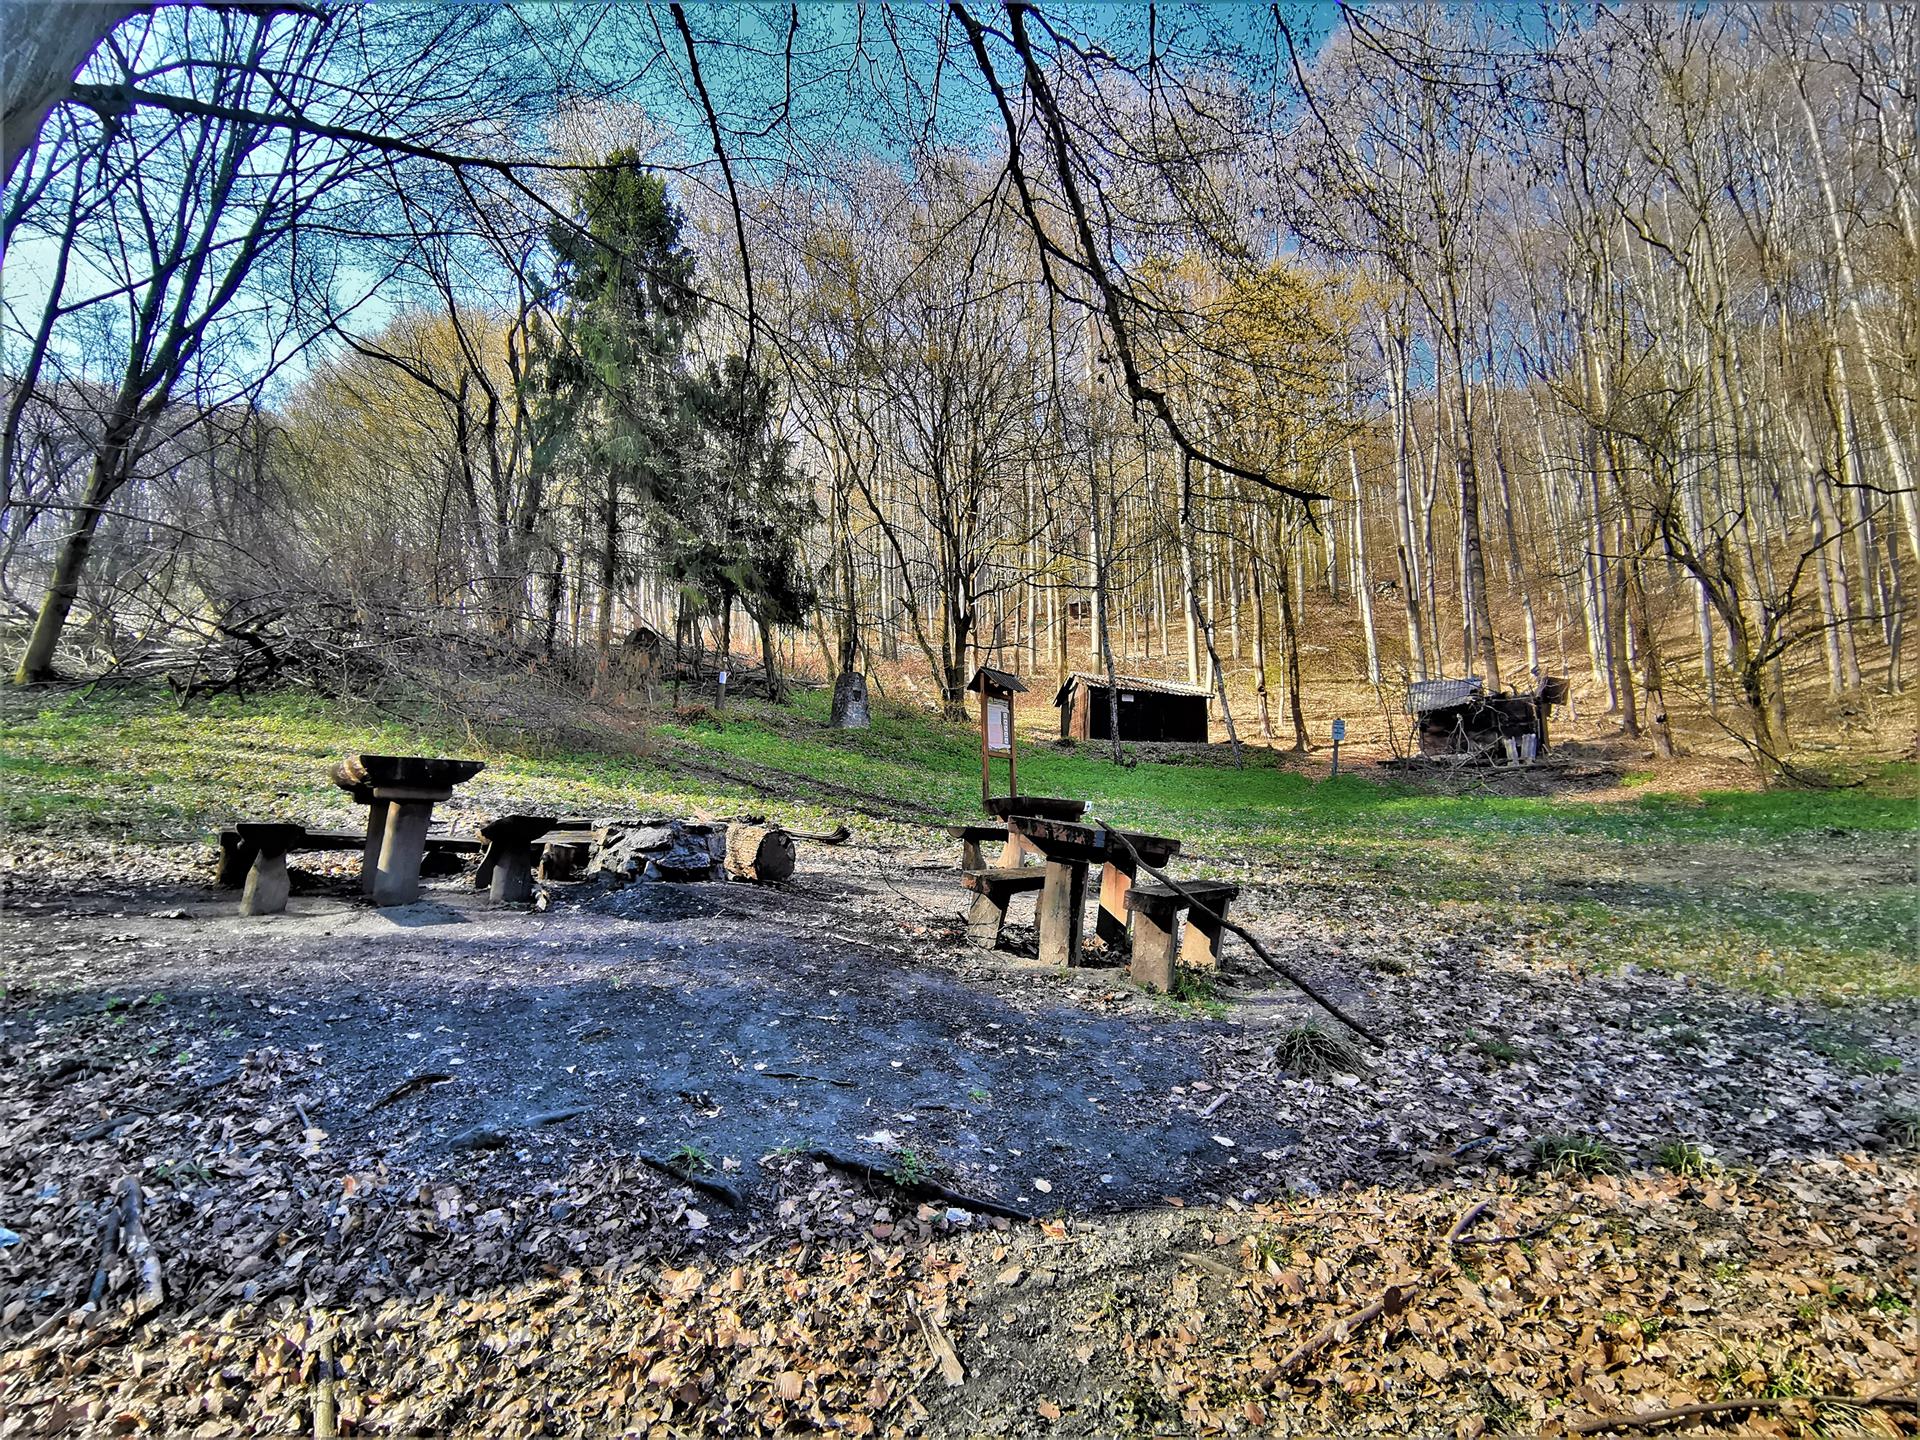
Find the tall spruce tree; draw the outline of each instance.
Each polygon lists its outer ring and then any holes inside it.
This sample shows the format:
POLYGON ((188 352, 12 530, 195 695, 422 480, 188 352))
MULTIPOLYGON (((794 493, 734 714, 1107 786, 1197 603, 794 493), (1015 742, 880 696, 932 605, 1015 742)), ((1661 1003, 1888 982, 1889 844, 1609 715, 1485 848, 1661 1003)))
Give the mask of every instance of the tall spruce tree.
POLYGON ((686 336, 702 308, 693 288, 695 257, 681 245, 682 218, 661 177, 646 170, 631 147, 613 151, 578 187, 574 224, 554 224, 548 236, 559 266, 553 290, 558 312, 558 329, 536 369, 537 463, 556 465, 565 459, 582 477, 595 509, 591 531, 583 525, 583 548, 597 573, 600 593, 595 644, 603 665, 611 655, 614 600, 631 567, 624 539, 635 513, 653 505, 682 463, 686 336))

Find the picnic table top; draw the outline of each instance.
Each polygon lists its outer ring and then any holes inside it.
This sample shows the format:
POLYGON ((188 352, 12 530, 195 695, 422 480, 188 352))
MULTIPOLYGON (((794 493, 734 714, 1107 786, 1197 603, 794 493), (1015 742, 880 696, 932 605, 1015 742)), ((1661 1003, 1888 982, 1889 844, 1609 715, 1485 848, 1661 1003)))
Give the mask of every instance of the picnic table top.
POLYGON ((1087 802, 1068 798, 1031 795, 994 796, 986 801, 986 807, 991 814, 1003 819, 1010 819, 1016 816, 1040 816, 1069 820, 1079 819, 1087 808, 1087 802))
MULTIPOLYGON (((1041 816, 1009 816, 1008 823, 1011 829, 1051 858, 1072 859, 1107 859, 1110 853, 1105 830, 1093 825, 1041 816)), ((1180 852, 1182 842, 1175 838, 1136 832, 1121 831, 1127 839, 1149 863, 1160 864, 1180 852)))
POLYGON ((396 756, 369 754, 351 754, 333 766, 331 773, 335 784, 349 790, 384 788, 450 789, 468 780, 485 768, 485 762, 424 756, 396 756))

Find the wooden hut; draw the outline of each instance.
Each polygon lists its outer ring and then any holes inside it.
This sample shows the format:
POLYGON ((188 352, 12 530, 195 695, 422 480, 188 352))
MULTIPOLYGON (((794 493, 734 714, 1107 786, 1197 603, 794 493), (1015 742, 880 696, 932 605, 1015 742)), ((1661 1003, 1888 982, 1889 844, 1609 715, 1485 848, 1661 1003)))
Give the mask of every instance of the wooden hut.
MULTIPOLYGON (((1117 676, 1121 740, 1204 743, 1208 740, 1210 691, 1204 687, 1145 677, 1117 676)), ((1082 740, 1109 740, 1110 702, 1106 676, 1074 672, 1058 690, 1054 703, 1061 712, 1061 737, 1082 740)))
POLYGON ((1483 682, 1476 678, 1417 681, 1409 685, 1408 708, 1414 717, 1419 753, 1424 756, 1460 756, 1527 761, 1547 749, 1549 716, 1553 708, 1566 702, 1569 687, 1566 677, 1545 677, 1534 693, 1485 693, 1483 682))

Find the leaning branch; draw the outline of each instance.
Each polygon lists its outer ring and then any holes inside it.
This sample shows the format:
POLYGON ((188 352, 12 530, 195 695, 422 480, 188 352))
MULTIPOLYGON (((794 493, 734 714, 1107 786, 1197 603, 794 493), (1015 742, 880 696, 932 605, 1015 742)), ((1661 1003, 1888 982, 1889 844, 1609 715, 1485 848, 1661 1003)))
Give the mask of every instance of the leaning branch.
POLYGON ((1385 1041, 1373 1031, 1352 1017, 1297 972, 1272 956, 1257 938, 1239 924, 1225 918, 1158 868, 1145 861, 1126 836, 1101 819, 1093 822, 1142 869, 1186 900, 1190 908, 1207 916, 1244 941, 1267 966, 1282 976, 1344 1025, 1377 1048, 1386 1049, 1385 1041))

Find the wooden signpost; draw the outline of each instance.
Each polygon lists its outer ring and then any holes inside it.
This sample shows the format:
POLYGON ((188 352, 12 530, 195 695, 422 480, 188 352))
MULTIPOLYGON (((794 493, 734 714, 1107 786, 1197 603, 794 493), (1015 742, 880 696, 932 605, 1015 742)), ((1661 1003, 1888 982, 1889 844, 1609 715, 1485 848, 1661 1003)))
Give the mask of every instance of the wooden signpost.
POLYGON ((993 797, 992 760, 1003 757, 1007 763, 1007 796, 1018 795, 1016 748, 1013 715, 1014 696, 1028 689, 1013 673, 982 665, 969 683, 968 690, 979 693, 981 738, 983 803, 990 811, 993 797))
POLYGON ((1333 749, 1331 774, 1336 777, 1339 773, 1339 748, 1346 735, 1346 726, 1343 718, 1336 718, 1332 725, 1332 739, 1333 749))

